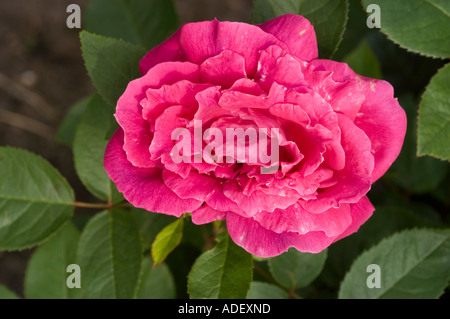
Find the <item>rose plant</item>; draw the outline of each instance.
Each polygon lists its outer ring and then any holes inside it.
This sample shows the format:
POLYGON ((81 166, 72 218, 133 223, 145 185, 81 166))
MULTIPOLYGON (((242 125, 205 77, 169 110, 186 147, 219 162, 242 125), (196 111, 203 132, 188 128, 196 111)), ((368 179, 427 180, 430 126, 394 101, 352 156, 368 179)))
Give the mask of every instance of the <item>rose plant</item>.
MULTIPOLYGON (((450 76, 447 28, 450 20, 443 9, 421 0, 424 10, 412 10, 408 2, 376 1, 382 9, 381 29, 370 29, 381 24, 366 22, 367 15, 354 0, 253 1, 252 23, 217 19, 179 24, 173 1, 107 0, 88 0, 83 29, 80 33, 82 57, 96 91, 73 106, 62 122, 56 138, 73 152, 74 168, 86 191, 75 188, 46 160, 28 151, 0 146, 0 250, 7 251, 37 247, 27 265, 23 296, 29 298, 286 298, 435 298, 446 295, 450 274, 448 200, 448 121, 450 76), (399 13, 410 15, 423 27, 411 36, 415 26, 400 24, 399 13)), ((0 298, 16 296, 0 283, 0 298)), ((178 308, 179 313, 189 312, 188 305, 178 308)), ((377 19, 376 11, 368 19, 377 19)))

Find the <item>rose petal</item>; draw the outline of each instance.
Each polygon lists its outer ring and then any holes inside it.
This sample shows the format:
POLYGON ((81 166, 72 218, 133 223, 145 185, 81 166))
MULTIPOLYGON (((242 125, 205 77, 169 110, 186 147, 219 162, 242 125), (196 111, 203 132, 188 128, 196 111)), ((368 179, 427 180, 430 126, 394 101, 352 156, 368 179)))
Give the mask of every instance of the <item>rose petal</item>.
POLYGON ((318 50, 315 31, 311 23, 305 18, 299 15, 291 14, 286 14, 259 25, 261 29, 273 35, 283 42, 288 46, 291 53, 304 61, 310 61, 318 57, 318 50))
POLYGON ((105 151, 104 164, 105 169, 109 176, 116 185, 118 189, 133 206, 145 209, 154 212, 177 216, 178 217, 187 212, 197 209, 203 202, 193 199, 182 199, 169 188, 164 183, 161 176, 161 170, 156 168, 139 168, 134 166, 127 160, 126 155, 122 147, 124 139, 123 131, 119 128, 115 133, 109 142, 105 151))
POLYGON ((144 76, 130 82, 127 87, 124 93, 119 99, 116 107, 115 118, 124 131, 125 137, 124 149, 127 155, 128 160, 134 165, 140 167, 153 167, 155 166, 150 157, 149 147, 154 135, 151 133, 149 123, 142 118, 142 107, 140 103, 146 96, 146 92, 148 88, 157 88, 164 84, 171 84, 184 79, 193 82, 197 82, 199 77, 198 66, 192 63, 166 62, 158 65, 144 76))

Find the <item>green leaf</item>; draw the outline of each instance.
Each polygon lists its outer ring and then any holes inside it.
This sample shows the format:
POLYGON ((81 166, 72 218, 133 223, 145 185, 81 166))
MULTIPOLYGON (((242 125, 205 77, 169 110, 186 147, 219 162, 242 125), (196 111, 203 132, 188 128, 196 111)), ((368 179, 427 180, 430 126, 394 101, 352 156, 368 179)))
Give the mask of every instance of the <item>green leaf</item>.
POLYGON ((71 147, 73 143, 75 132, 81 116, 88 104, 92 96, 88 96, 75 103, 73 106, 71 106, 60 125, 56 137, 56 141, 71 147))
POLYGON ((381 69, 378 61, 367 42, 364 39, 354 50, 344 57, 343 62, 345 62, 357 73, 363 76, 372 78, 381 79, 382 77, 381 73, 381 69))
POLYGON ((344 33, 348 15, 348 0, 254 0, 252 16, 252 23, 259 24, 284 14, 290 13, 302 15, 310 21, 314 27, 316 33, 319 52, 319 57, 324 58, 328 58, 332 57, 341 42, 343 33, 344 33))
POLYGON ((263 282, 252 281, 251 285, 247 295, 247 299, 288 299, 288 292, 282 289, 275 285, 263 282))
MULTIPOLYGON (((393 205, 378 205, 373 214, 366 223, 363 224, 358 231, 350 236, 340 240, 329 247, 327 260, 321 276, 330 286, 338 287, 340 283, 354 261, 364 250, 369 248, 384 238, 393 234, 398 231, 413 227, 436 227, 436 223, 428 221, 412 211, 413 206, 421 210, 421 214, 426 213, 427 209, 415 202, 411 203, 411 209, 404 202, 393 205)), ((387 196, 387 194, 382 195, 387 196)))
POLYGON ((443 58, 450 57, 450 2, 446 0, 414 0, 402 1, 380 0, 362 0, 362 4, 365 9, 370 4, 380 5, 381 31, 389 37, 393 41, 402 47, 414 52, 429 56, 443 58))
MULTIPOLYGON (((445 177, 448 167, 447 163, 431 157, 416 157, 416 123, 417 105, 411 97, 405 96, 400 96, 399 101, 407 114, 407 130, 403 146, 400 154, 386 175, 386 178, 390 179, 403 188, 413 193, 425 193, 434 190, 445 177)), ((439 120, 445 119, 441 113, 439 120)), ((441 148, 445 149, 444 143, 441 148)), ((435 115, 426 114, 431 117, 435 115)))
POLYGON ((286 252, 276 257, 270 258, 268 261, 270 271, 275 280, 286 288, 301 288, 307 286, 321 273, 327 257, 327 249, 317 254, 299 252, 298 250, 291 248, 286 252))
POLYGON ((153 260, 155 266, 161 263, 178 245, 182 238, 183 234, 184 218, 179 218, 163 228, 158 234, 153 242, 151 252, 153 260))
POLYGON ((252 269, 253 265, 252 256, 233 242, 227 233, 223 233, 218 243, 215 248, 200 255, 193 265, 188 277, 188 293, 192 299, 210 298, 227 299, 241 299, 246 298, 252 279, 252 269))
POLYGON ((342 282, 339 293, 339 298, 344 299, 353 298, 364 299, 368 298, 405 299, 423 299, 438 298, 444 291, 448 284, 450 277, 450 230, 415 229, 403 231, 383 240, 379 244, 360 255, 355 261, 342 282), (367 267, 372 264, 380 266, 380 288, 368 288, 367 282, 372 273, 367 271, 367 267))
POLYGON ((10 290, 5 286, 1 284, 0 285, 0 299, 19 299, 19 298, 14 292, 10 290))
POLYGON ((450 79, 450 63, 439 70, 435 76, 431 80, 424 93, 420 104, 418 120, 417 155, 429 155, 446 160, 450 160, 450 149, 449 145, 450 137, 450 91, 449 87, 450 79))
POLYGON ((70 273, 67 273, 67 266, 76 263, 76 252, 79 236, 79 232, 71 223, 67 223, 59 232, 35 251, 28 263, 25 279, 25 297, 28 299, 66 299, 70 297, 69 292, 70 290, 67 286, 66 281, 70 273))
POLYGON ((0 147, 0 250, 19 250, 33 246, 44 241, 57 231, 71 218, 73 211, 74 194, 72 188, 56 169, 41 157, 24 150, 7 147, 0 147))
POLYGON ((84 298, 95 299, 108 299, 112 298, 125 299, 133 297, 137 286, 141 266, 142 254, 139 232, 129 212, 121 209, 113 209, 112 212, 104 211, 94 216, 85 227, 81 235, 77 251, 78 261, 82 274, 81 281, 81 293, 84 298))
POLYGON ((112 105, 116 105, 116 102, 123 93, 130 81, 140 76, 139 69, 139 62, 146 52, 145 49, 120 40, 93 34, 83 30, 80 34, 82 54, 86 67, 94 85, 100 94, 106 101, 112 105))
POLYGON ((168 267, 164 263, 159 265, 155 268, 152 267, 152 262, 150 258, 146 257, 142 261, 140 279, 139 284, 136 291, 136 299, 172 299, 176 297, 176 293, 174 280, 170 271, 168 267))
POLYGON ((90 32, 99 34, 115 38, 120 38, 128 42, 139 45, 149 49, 166 39, 178 27, 178 18, 172 0, 148 0, 144 1, 140 0, 89 0, 87 7, 84 14, 84 29, 90 32))
POLYGON ((108 104, 96 93, 88 102, 85 110, 82 115, 76 130, 73 146, 74 164, 79 177, 83 184, 89 191, 100 199, 109 200, 115 203, 124 199, 119 193, 107 174, 104 168, 103 159, 107 143, 107 134, 111 125, 114 121, 113 114, 113 108, 108 104))
POLYGON ((176 220, 176 217, 168 215, 157 213, 150 212, 143 209, 132 207, 130 211, 134 220, 138 226, 142 240, 142 245, 144 250, 149 249, 154 241, 157 235, 163 228, 171 223, 176 220))

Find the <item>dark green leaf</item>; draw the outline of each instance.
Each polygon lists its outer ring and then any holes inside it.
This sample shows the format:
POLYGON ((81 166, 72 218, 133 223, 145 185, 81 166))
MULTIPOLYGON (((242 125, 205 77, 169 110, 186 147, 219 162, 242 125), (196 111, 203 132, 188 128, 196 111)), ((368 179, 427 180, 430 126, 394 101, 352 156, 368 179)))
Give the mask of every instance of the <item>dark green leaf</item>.
POLYGON ((254 281, 251 285, 247 295, 247 299, 288 299, 288 292, 282 289, 275 285, 267 283, 254 281))
POLYGON ((381 241, 379 244, 365 252, 356 259, 343 281, 339 293, 339 298, 351 298, 364 299, 368 298, 405 299, 423 299, 438 298, 444 291, 450 278, 450 230, 415 229, 401 232, 381 241), (373 271, 368 271, 368 265, 377 264, 380 268, 380 288, 369 288, 367 282, 373 271))
POLYGON ((325 263, 327 256, 327 249, 317 254, 299 252, 298 250, 291 248, 286 252, 276 257, 273 257, 268 260, 268 264, 272 275, 276 281, 285 287, 290 288, 301 288, 309 285, 321 272, 325 263))
POLYGON ((59 127, 56 137, 56 141, 64 144, 72 148, 72 145, 77 125, 78 125, 81 115, 84 111, 88 104, 92 96, 88 96, 79 101, 72 106, 71 107, 65 116, 59 127))
POLYGON ((117 202, 124 199, 117 191, 116 187, 111 181, 104 168, 103 159, 107 142, 107 133, 114 120, 112 113, 114 112, 113 108, 103 100, 100 96, 96 94, 90 99, 77 127, 73 144, 74 164, 79 177, 87 189, 96 196, 101 199, 117 202))
POLYGON ((380 9, 381 31, 386 34, 389 38, 402 47, 414 52, 420 53, 424 55, 443 58, 450 57, 450 2, 446 0, 413 0, 403 1, 381 0, 361 0, 364 8, 371 4, 379 5, 380 9))
POLYGON ((10 290, 5 286, 1 284, 0 285, 0 299, 19 299, 19 298, 15 293, 10 290))
POLYGON ((409 96, 400 97, 399 102, 405 110, 407 115, 408 123, 407 131, 404 143, 400 154, 386 175, 386 177, 402 187, 414 193, 425 193, 434 190, 444 178, 448 168, 448 164, 437 159, 429 157, 416 158, 416 123, 417 105, 409 96))
POLYGON ((188 277, 188 292, 191 298, 195 299, 206 298, 233 299, 241 299, 246 298, 252 279, 252 271, 253 263, 252 256, 233 242, 228 234, 223 233, 216 247, 202 254, 195 262, 188 277))
POLYGON ((172 0, 110 0, 89 0, 84 16, 84 27, 87 31, 115 38, 120 38, 128 42, 139 45, 149 49, 163 41, 177 28, 178 20, 172 0))
POLYGON ((140 76, 138 67, 140 59, 145 55, 145 49, 120 40, 93 34, 83 30, 80 34, 82 52, 86 67, 94 85, 100 94, 106 101, 112 105, 116 105, 116 102, 123 93, 130 81, 140 76))
POLYGON ((140 280, 136 292, 136 299, 172 299, 176 297, 175 284, 171 273, 168 267, 164 263, 159 265, 155 268, 152 267, 152 262, 150 258, 145 258, 142 260, 140 280))
POLYGON ((78 263, 81 269, 82 276, 81 292, 83 298, 98 298, 102 299, 111 298, 133 298, 136 289, 141 266, 142 254, 139 232, 129 212, 121 209, 113 209, 112 212, 104 211, 94 216, 85 227, 81 235, 77 251, 78 263))
POLYGON ((378 61, 367 42, 364 39, 354 50, 344 57, 343 62, 345 62, 358 74, 368 77, 372 78, 381 79, 382 77, 381 73, 381 69, 378 61))
POLYGON ((61 176, 57 170, 41 157, 24 150, 7 147, 0 147, 0 250, 19 250, 33 246, 42 242, 57 231, 71 218, 73 211, 74 194, 72 189, 65 179, 61 176))
POLYGON ((67 272, 67 266, 76 263, 76 252, 79 236, 79 231, 69 222, 54 236, 37 249, 33 254, 28 264, 25 280, 25 295, 27 299, 67 299, 70 295, 70 289, 66 286, 66 281, 70 273, 67 272))
POLYGON ((417 156, 426 155, 430 155, 441 159, 450 161, 450 90, 449 86, 450 80, 450 64, 447 64, 434 76, 423 94, 419 109, 418 124, 417 151, 417 156))

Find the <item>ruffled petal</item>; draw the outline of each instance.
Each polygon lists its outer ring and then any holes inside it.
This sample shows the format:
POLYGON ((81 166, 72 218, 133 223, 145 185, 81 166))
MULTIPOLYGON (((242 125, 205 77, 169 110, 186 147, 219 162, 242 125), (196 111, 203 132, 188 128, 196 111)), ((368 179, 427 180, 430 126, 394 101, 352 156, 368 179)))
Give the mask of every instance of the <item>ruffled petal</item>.
POLYGON ((123 147, 124 136, 122 129, 119 128, 108 143, 105 153, 104 162, 105 169, 109 176, 116 185, 118 189, 133 206, 145 209, 152 212, 162 213, 179 217, 186 212, 192 211, 201 206, 202 201, 191 199, 182 199, 168 187, 164 183, 161 176, 162 170, 155 168, 139 168, 132 165, 127 159, 123 147))

